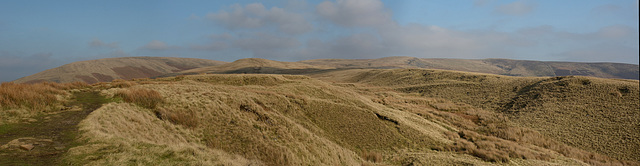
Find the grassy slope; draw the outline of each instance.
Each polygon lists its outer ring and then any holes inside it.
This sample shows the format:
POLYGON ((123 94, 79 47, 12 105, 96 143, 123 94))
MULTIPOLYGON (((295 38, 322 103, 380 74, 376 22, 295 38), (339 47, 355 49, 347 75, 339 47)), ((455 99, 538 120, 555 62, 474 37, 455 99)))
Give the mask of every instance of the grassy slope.
POLYGON ((81 125, 86 145, 73 148, 67 157, 68 161, 89 164, 122 164, 141 163, 167 165, 182 163, 194 165, 203 164, 235 164, 250 163, 272 165, 303 165, 310 164, 343 165, 358 165, 362 163, 383 163, 395 165, 408 164, 434 164, 441 165, 464 164, 489 165, 497 163, 486 162, 495 159, 509 165, 515 164, 538 165, 543 164, 580 165, 580 161, 569 159, 553 151, 526 143, 519 144, 512 141, 490 136, 464 128, 478 124, 447 110, 456 107, 464 109, 473 106, 457 106, 448 101, 410 95, 377 89, 359 89, 347 84, 331 84, 304 76, 270 75, 193 75, 145 81, 141 80, 127 88, 112 88, 102 91, 108 96, 116 96, 124 91, 138 91, 142 89, 153 89, 165 98, 156 106, 141 107, 122 103, 110 104, 92 113, 81 125), (435 108, 430 105, 437 105, 444 108, 435 108), (458 133, 468 134, 461 137, 458 133))
POLYGON ((242 74, 234 75, 195 75, 93 84, 93 89, 102 89, 101 93, 117 102, 106 105, 90 114, 80 125, 82 138, 78 140, 79 146, 70 149, 64 159, 66 164, 115 165, 137 164, 154 165, 248 165, 301 165, 312 164, 335 165, 383 164, 400 165, 555 165, 616 165, 622 163, 616 159, 637 161, 638 131, 638 81, 601 79, 585 77, 526 78, 437 70, 409 69, 381 70, 357 69, 335 71, 307 76, 242 74))
POLYGON ((312 65, 303 63, 293 62, 282 62, 264 59, 256 58, 245 58, 229 63, 217 66, 204 67, 183 71, 179 73, 272 73, 270 74, 286 73, 281 70, 311 70, 332 69, 332 67, 321 65, 312 65))
MULTIPOLYGON (((527 78, 432 70, 410 70, 369 70, 343 71, 339 73, 330 73, 314 75, 321 79, 340 82, 359 83, 385 87, 406 93, 415 93, 424 97, 445 99, 457 103, 462 103, 498 113, 507 117, 518 126, 535 129, 544 135, 572 146, 589 151, 607 155, 617 159, 639 161, 640 135, 638 81, 633 80, 618 80, 583 77, 527 78), (333 75, 342 75, 343 77, 330 77, 333 75)), ((583 155, 580 151, 576 156, 583 155)))
POLYGON ((94 60, 75 62, 51 69, 15 80, 16 83, 34 82, 45 81, 66 83, 67 82, 82 81, 90 83, 101 82, 107 82, 116 79, 145 78, 194 68, 219 65, 226 63, 219 61, 201 59, 187 58, 159 57, 125 57, 121 58, 110 58, 94 60), (133 75, 127 75, 117 68, 133 73, 133 75), (126 68, 128 67, 135 67, 133 68, 126 68))
POLYGON ((614 63, 586 63, 564 62, 534 61, 519 60, 499 59, 479 59, 475 60, 459 59, 449 59, 402 57, 384 57, 386 58, 372 59, 320 59, 300 61, 300 63, 315 65, 320 65, 329 66, 337 68, 358 68, 381 69, 406 68, 440 69, 495 74, 521 76, 554 76, 577 75, 583 75, 604 78, 615 78, 638 79, 638 65, 614 63))

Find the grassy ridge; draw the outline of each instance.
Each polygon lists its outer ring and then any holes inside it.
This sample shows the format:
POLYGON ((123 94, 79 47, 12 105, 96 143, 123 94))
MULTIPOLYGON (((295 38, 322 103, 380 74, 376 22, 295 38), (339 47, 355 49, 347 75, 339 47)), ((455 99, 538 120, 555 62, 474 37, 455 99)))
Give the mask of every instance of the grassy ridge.
POLYGON ((632 80, 616 80, 573 76, 546 78, 526 78, 435 70, 402 69, 404 70, 373 70, 343 71, 339 73, 327 73, 316 77, 335 82, 358 83, 376 87, 383 87, 405 93, 414 94, 429 98, 437 98, 454 102, 449 104, 436 104, 430 106, 444 110, 459 111, 461 105, 480 108, 502 116, 506 119, 507 126, 490 123, 481 126, 480 131, 491 135, 510 140, 520 140, 526 134, 516 127, 530 128, 535 130, 533 138, 541 136, 552 138, 551 142, 559 141, 570 146, 555 143, 533 142, 535 145, 552 149, 566 156, 583 160, 588 162, 604 164, 616 161, 597 153, 606 155, 621 160, 640 161, 640 153, 636 153, 640 142, 639 114, 638 81, 632 80), (332 75, 344 75, 340 78, 326 77, 332 75))
POLYGON ((207 74, 127 81, 120 80, 92 85, 113 102, 91 113, 80 125, 82 145, 70 149, 64 161, 71 164, 101 165, 105 164, 122 165, 140 164, 155 165, 304 165, 312 164, 331 165, 575 165, 636 165, 634 148, 638 143, 634 127, 637 123, 638 81, 599 79, 584 77, 525 78, 461 72, 410 69, 380 70, 357 69, 353 70, 340 70, 308 76, 243 74, 207 74), (613 139, 627 140, 628 148, 613 139), (561 138, 576 138, 568 141, 561 138))
MULTIPOLYGON (((163 99, 154 107, 147 107, 137 102, 140 107, 124 104, 114 104, 93 113, 81 124, 81 129, 87 133, 82 137, 90 144, 75 148, 68 157, 72 161, 91 164, 108 163, 132 163, 167 164, 184 163, 196 165, 200 164, 249 163, 271 165, 304 165, 310 163, 332 165, 387 164, 437 164, 441 165, 462 164, 491 164, 491 162, 535 165, 555 163, 574 165, 579 163, 552 151, 524 141, 516 141, 493 136, 480 128, 491 120, 502 122, 499 115, 480 111, 474 106, 433 98, 427 98, 390 91, 382 87, 373 86, 363 89, 353 87, 348 84, 331 84, 304 76, 270 75, 194 75, 138 81, 128 88, 104 84, 103 95, 124 97, 126 93, 139 94, 159 94, 163 99), (190 156, 185 153, 185 148, 193 152, 190 156), (211 160, 206 160, 203 156, 213 156, 211 160), (99 158, 107 153, 112 157, 99 158)), ((132 100, 122 100, 126 102, 137 103, 132 100)))

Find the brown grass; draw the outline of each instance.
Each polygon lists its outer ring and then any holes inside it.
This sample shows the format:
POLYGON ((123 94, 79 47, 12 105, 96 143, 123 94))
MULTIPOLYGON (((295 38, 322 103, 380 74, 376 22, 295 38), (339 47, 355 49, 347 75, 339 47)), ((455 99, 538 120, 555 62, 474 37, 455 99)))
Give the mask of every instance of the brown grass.
POLYGON ((383 158, 381 153, 372 151, 363 150, 361 156, 364 159, 371 162, 378 163, 379 163, 383 162, 383 158))
POLYGON ((154 110, 154 112, 157 117, 163 120, 167 120, 172 123, 175 124, 184 126, 192 129, 197 127, 200 123, 200 121, 194 110, 184 109, 175 109, 171 110, 164 108, 158 108, 154 110))
POLYGON ((29 118, 43 112, 56 111, 63 110, 62 104, 70 94, 66 92, 67 90, 83 88, 89 87, 89 85, 83 82, 65 83, 57 83, 45 82, 30 84, 19 84, 11 82, 3 82, 0 86, 0 124, 17 122, 21 119, 25 118, 29 118))
MULTIPOLYGON (((379 165, 390 164, 441 165, 460 165, 467 164, 574 165, 582 163, 578 159, 594 165, 613 165, 622 163, 553 140, 536 130, 519 126, 502 112, 494 111, 503 103, 492 101, 499 97, 514 98, 528 84, 543 80, 538 78, 500 78, 490 75, 475 75, 467 73, 449 73, 442 71, 427 72, 419 70, 384 70, 398 73, 368 73, 382 78, 367 78, 367 74, 358 75, 352 80, 363 80, 371 84, 356 82, 349 86, 345 84, 336 85, 303 76, 257 75, 252 74, 236 75, 189 75, 176 78, 159 78, 124 89, 106 89, 105 93, 114 94, 127 102, 135 103, 152 111, 124 103, 112 104, 113 108, 91 113, 95 116, 107 116, 85 121, 89 123, 98 123, 96 128, 85 128, 89 132, 105 132, 104 135, 90 134, 86 136, 111 138, 127 141, 126 145, 132 145, 141 140, 158 149, 168 149, 162 146, 179 142, 182 138, 197 151, 202 150, 201 156, 209 156, 204 150, 213 150, 238 155, 250 160, 258 160, 266 165, 355 165, 364 164, 379 165), (140 100, 147 100, 154 97, 155 104, 140 104, 140 100), (398 75, 407 74, 400 79, 393 80, 398 75), (426 85, 424 79, 432 79, 426 85), (166 131, 177 129, 181 132, 166 131), (388 82, 375 82, 377 79, 388 82)), ((123 147, 113 154, 123 156, 162 157, 164 152, 145 155, 149 146, 123 147)), ((616 90, 624 96, 632 95, 635 89, 616 90)), ((579 85, 599 85, 598 81, 579 81, 579 85)), ((99 159, 97 161, 109 163, 109 160, 99 159)), ((157 161, 149 159, 153 163, 157 161)))
POLYGON ((127 88, 133 86, 138 84, 136 82, 128 81, 120 79, 116 79, 111 82, 111 87, 118 88, 127 88))
MULTIPOLYGON (((598 165, 607 164, 619 164, 625 160, 639 161, 639 139, 638 120, 640 116, 637 112, 639 107, 638 82, 633 81, 574 76, 545 78, 523 77, 513 77, 483 74, 435 70, 397 69, 399 70, 365 70, 343 71, 318 75, 323 79, 342 83, 359 84, 364 91, 388 91, 393 88, 404 95, 415 95, 432 101, 420 104, 401 98, 395 101, 385 98, 380 103, 395 108, 410 110, 426 118, 434 119, 464 129, 518 144, 538 146, 558 152, 562 155, 598 165), (440 111, 430 111, 429 107, 440 111), (338 75, 337 79, 328 76, 338 75), (441 99, 447 102, 436 102, 441 99)), ((488 154, 484 151, 477 151, 475 155, 488 154)), ((494 148, 498 150, 512 151, 505 148, 494 148)))
POLYGON ((88 84, 81 82, 65 83, 63 84, 59 83, 45 82, 34 84, 18 84, 10 82, 3 82, 0 86, 0 106, 3 108, 11 108, 26 107, 33 110, 42 109, 55 103, 60 102, 55 95, 65 94, 64 90, 74 89, 79 88, 84 88, 89 86, 88 84))
POLYGON ((133 103, 139 106, 150 109, 154 109, 155 108, 160 104, 164 102, 164 100, 161 94, 154 90, 145 89, 137 88, 133 88, 131 89, 121 90, 116 93, 115 96, 120 97, 126 102, 133 103))
POLYGON ((50 103, 58 102, 56 96, 58 94, 62 94, 63 91, 51 86, 47 83, 31 84, 18 84, 9 82, 5 82, 0 85, 0 105, 5 108, 9 108, 26 107, 32 109, 41 109, 45 107, 50 103))

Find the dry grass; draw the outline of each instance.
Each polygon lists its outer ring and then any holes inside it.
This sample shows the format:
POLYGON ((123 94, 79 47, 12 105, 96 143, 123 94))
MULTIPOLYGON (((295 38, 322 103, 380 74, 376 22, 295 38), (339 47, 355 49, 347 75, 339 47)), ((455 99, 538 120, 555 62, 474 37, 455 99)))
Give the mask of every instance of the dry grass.
MULTIPOLYGON (((638 160, 637 150, 640 140, 634 139, 639 137, 638 118, 638 81, 616 80, 582 77, 528 78, 433 70, 402 69, 404 70, 359 70, 320 74, 315 76, 325 80, 352 84, 357 83, 365 93, 378 92, 386 93, 393 89, 404 93, 395 95, 377 95, 376 102, 393 108, 411 111, 428 119, 434 119, 474 133, 479 133, 480 138, 491 142, 482 142, 480 147, 477 142, 467 140, 468 144, 462 143, 454 149, 481 149, 464 152, 492 161, 504 161, 510 158, 534 158, 547 160, 546 152, 534 149, 532 154, 529 147, 512 149, 499 147, 522 147, 527 144, 544 148, 557 152, 565 156, 581 160, 588 163, 599 165, 613 165, 627 163, 619 160, 638 160), (406 98, 404 94, 421 96, 420 98, 406 98), (608 157, 597 153, 608 154, 615 158, 608 157), (486 136, 497 138, 498 140, 485 138, 486 136), (328 77, 332 75, 338 75, 341 77, 328 77)), ((455 137, 450 133, 444 132, 450 139, 455 137)))
POLYGON ((120 79, 117 79, 113 80, 110 84, 112 89, 113 88, 126 88, 131 87, 135 85, 137 85, 137 83, 132 81, 128 81, 120 79))
POLYGON ((137 88, 133 88, 129 89, 123 90, 117 92, 115 95, 116 97, 120 97, 126 102, 137 104, 137 105, 145 108, 152 109, 156 108, 159 104, 163 103, 164 100, 161 94, 154 90, 137 88))
POLYGON ((30 117, 42 112, 53 111, 59 111, 62 107, 62 103, 66 100, 65 97, 70 95, 66 90, 76 89, 89 87, 89 85, 81 82, 67 83, 56 83, 46 82, 31 84, 20 84, 9 82, 3 82, 0 86, 0 124, 7 122, 16 122, 17 119, 30 117))
POLYGON ((167 120, 173 124, 182 125, 184 126, 192 129, 197 128, 200 123, 200 119, 197 116, 194 110, 184 109, 177 109, 169 110, 165 108, 158 108, 154 110, 155 115, 159 118, 163 120, 167 120))
POLYGON ((152 111, 126 103, 112 103, 104 106, 90 114, 87 118, 80 123, 80 129, 83 133, 81 139, 85 144, 69 149, 63 160, 67 165, 261 165, 260 161, 253 161, 240 156, 227 153, 219 150, 206 148, 198 138, 198 133, 192 131, 165 121, 159 120, 152 111))
POLYGON ((33 110, 42 109, 46 108, 51 103, 58 102, 56 95, 63 94, 64 92, 57 88, 50 86, 55 84, 44 83, 36 84, 18 84, 9 82, 5 82, 0 85, 0 104, 5 108, 9 108, 26 107, 33 110))
MULTIPOLYGON (((136 107, 123 103, 109 105, 93 113, 83 123, 84 137, 91 143, 71 151, 69 158, 74 162, 93 164, 114 163, 118 165, 135 164, 197 165, 222 164, 236 161, 260 163, 267 165, 307 165, 311 164, 328 165, 428 165, 433 164, 458 165, 579 165, 587 163, 596 165, 625 164, 602 155, 575 148, 533 129, 513 123, 509 115, 497 110, 507 101, 523 93, 517 93, 528 85, 543 80, 539 78, 515 78, 499 76, 439 71, 405 70, 384 70, 364 74, 342 75, 351 82, 332 84, 303 76, 261 75, 246 74, 238 75, 194 75, 148 80, 130 87, 107 89, 104 93, 122 97, 126 102, 135 103, 143 107, 136 107), (148 98, 154 98, 155 104, 144 104, 148 98), (218 156, 209 160, 205 156, 218 156)), ((633 86, 626 90, 618 90, 624 97, 626 92, 633 93, 633 86)), ((599 85, 597 80, 593 80, 588 84, 599 85)))
POLYGON ((383 158, 381 153, 377 152, 363 150, 361 154, 362 158, 366 160, 371 162, 378 163, 383 162, 383 158))

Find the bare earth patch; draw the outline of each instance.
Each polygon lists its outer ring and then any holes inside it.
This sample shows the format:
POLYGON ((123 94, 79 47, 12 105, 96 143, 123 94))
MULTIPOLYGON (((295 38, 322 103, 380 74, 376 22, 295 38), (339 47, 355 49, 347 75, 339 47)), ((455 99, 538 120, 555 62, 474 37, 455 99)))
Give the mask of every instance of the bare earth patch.
POLYGON ((59 158, 71 147, 74 146, 74 141, 78 131, 77 124, 90 113, 101 106, 105 100, 95 92, 80 92, 75 94, 75 100, 72 105, 82 106, 83 109, 79 111, 71 111, 54 114, 45 115, 34 118, 36 121, 18 123, 14 124, 5 124, 0 127, 0 165, 61 165, 59 158))

